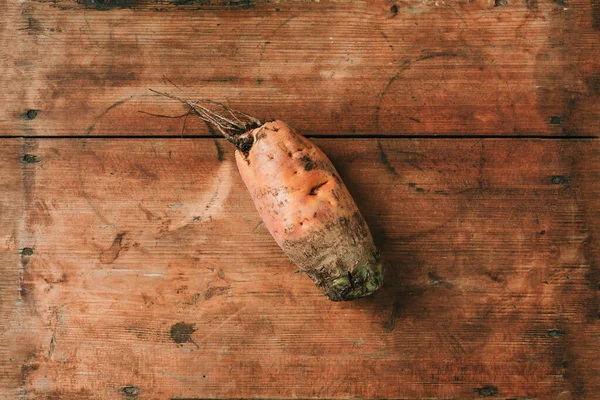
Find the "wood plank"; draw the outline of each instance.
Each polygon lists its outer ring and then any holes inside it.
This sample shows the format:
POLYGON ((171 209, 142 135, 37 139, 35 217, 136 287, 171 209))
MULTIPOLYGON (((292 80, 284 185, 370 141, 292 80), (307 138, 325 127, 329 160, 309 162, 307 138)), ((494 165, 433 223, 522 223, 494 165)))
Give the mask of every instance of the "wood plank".
MULTIPOLYGON (((598 250, 599 142, 586 140, 356 140, 324 139, 316 141, 328 153, 360 206, 388 265, 386 286, 374 297, 350 303, 332 303, 320 294, 305 275, 296 274, 261 222, 235 168, 231 147, 223 140, 201 139, 30 139, 24 151, 35 156, 24 180, 25 213, 22 246, 31 249, 20 257, 24 271, 22 306, 11 301, 10 307, 28 310, 10 324, 9 352, 24 372, 21 387, 27 399, 325 398, 468 398, 489 396, 503 398, 593 398, 600 388, 600 340, 598 250)), ((12 293, 20 291, 15 273, 10 280, 12 293)))
POLYGON ((0 196, 0 398, 4 399, 15 398, 20 394, 19 389, 21 385, 21 363, 18 359, 22 358, 21 347, 13 333, 27 312, 20 297, 19 282, 23 280, 23 274, 19 267, 19 260, 21 256, 20 229, 20 218, 22 214, 22 180, 29 180, 28 165, 20 162, 22 158, 20 140, 16 139, 5 139, 0 142, 0 196))
POLYGON ((151 117, 138 111, 177 115, 185 111, 181 105, 152 95, 147 89, 169 90, 189 98, 205 97, 219 100, 264 119, 279 118, 288 121, 306 135, 598 135, 600 124, 598 2, 585 0, 503 0, 392 2, 386 0, 299 1, 109 0, 2 0, 0 61, 6 65, 8 79, 2 83, 0 125, 3 135, 33 136, 160 135, 210 135, 205 125, 193 119, 183 131, 183 120, 151 117))

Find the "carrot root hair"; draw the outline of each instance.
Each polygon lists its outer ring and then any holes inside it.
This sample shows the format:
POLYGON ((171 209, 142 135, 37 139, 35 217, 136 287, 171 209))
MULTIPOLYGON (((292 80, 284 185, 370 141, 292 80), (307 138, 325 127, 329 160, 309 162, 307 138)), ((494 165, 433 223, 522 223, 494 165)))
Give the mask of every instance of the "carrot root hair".
POLYGON ((221 134, 230 142, 234 144, 240 151, 247 153, 252 145, 253 139, 251 135, 246 135, 247 131, 260 127, 263 123, 255 117, 243 112, 229 107, 219 102, 207 99, 201 99, 193 101, 189 101, 180 97, 171 94, 150 89, 154 93, 179 101, 185 104, 189 109, 185 115, 191 113, 218 129, 221 134))

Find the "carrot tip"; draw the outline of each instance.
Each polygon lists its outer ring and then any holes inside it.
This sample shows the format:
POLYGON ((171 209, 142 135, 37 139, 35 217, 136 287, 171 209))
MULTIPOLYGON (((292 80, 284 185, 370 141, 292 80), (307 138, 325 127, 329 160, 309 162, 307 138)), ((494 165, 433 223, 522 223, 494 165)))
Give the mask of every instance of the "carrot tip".
POLYGON ((323 290, 332 301, 349 301, 365 297, 370 295, 382 286, 383 282, 383 267, 381 263, 376 264, 366 264, 355 268, 352 272, 332 280, 330 285, 323 290))

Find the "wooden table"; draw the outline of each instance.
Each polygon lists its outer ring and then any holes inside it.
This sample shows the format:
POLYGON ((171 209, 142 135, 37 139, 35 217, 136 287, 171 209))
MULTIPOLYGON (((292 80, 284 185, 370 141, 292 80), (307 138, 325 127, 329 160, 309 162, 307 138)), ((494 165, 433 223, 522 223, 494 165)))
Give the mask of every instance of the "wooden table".
POLYGON ((599 258, 600 4, 597 0, 336 0, 0 0, 0 399, 94 399, 327 398, 427 398, 600 399, 600 273, 599 258), (183 105, 150 92, 150 88, 189 98, 213 98, 264 119, 280 118, 315 140, 334 162, 367 220, 387 265, 386 286, 374 297, 348 303, 331 303, 290 263, 263 226, 236 169, 231 146, 196 118, 163 118, 185 113, 183 105))

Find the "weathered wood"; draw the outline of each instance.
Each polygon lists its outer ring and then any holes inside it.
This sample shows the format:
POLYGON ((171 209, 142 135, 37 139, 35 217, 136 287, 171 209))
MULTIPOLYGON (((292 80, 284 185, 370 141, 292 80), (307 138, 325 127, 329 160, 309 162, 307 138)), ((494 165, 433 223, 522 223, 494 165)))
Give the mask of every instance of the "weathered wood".
POLYGON ((599 2, 584 0, 466 0, 395 2, 389 0, 300 2, 294 1, 114 0, 0 0, 2 31, 0 61, 5 68, 0 93, 0 127, 2 135, 34 136, 39 135, 182 135, 209 135, 207 128, 197 120, 189 120, 185 131, 182 119, 155 118, 137 111, 177 115, 185 111, 181 105, 152 95, 147 89, 169 90, 190 98, 205 97, 221 100, 264 119, 276 117, 289 122, 306 135, 524 135, 597 135, 600 127, 599 40, 599 2))
POLYGON ((0 306, 0 399, 14 399, 19 393, 18 388, 24 382, 20 382, 20 362, 15 360, 23 358, 17 338, 12 334, 24 316, 23 303, 19 302, 19 289, 23 283, 19 260, 20 256, 20 220, 22 209, 22 180, 21 169, 23 169, 25 179, 29 179, 27 164, 20 162, 21 151, 20 140, 16 139, 0 141, 0 306))
MULTIPOLYGON (((496 397, 505 398, 595 398, 600 388, 598 233, 598 141, 575 140, 353 140, 317 140, 339 170, 362 211, 388 264, 386 287, 374 297, 350 303, 331 303, 291 266, 261 223, 235 168, 231 147, 223 140, 199 139, 29 139, 19 156, 14 150, 3 154, 2 178, 13 191, 2 193, 2 205, 18 202, 14 175, 24 153, 30 162, 22 167, 24 217, 18 249, 11 245, 0 278, 3 293, 0 320, 9 344, 10 364, 2 363, 2 382, 10 383, 8 393, 24 392, 26 399, 307 398, 417 398, 496 397)), ((1 208, 1 221, 14 221, 14 209, 1 208)))

